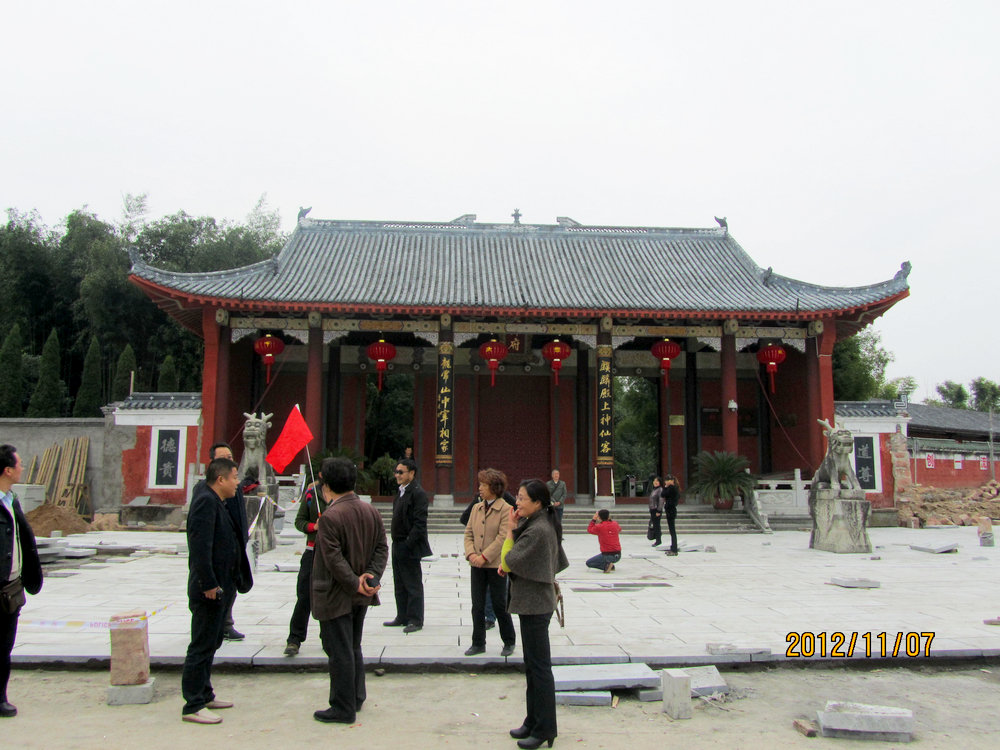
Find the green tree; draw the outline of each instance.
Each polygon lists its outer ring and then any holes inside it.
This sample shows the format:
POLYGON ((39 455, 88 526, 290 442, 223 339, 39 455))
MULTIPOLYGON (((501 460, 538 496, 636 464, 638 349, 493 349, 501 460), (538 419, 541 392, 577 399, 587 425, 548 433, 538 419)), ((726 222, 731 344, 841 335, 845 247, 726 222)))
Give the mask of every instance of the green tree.
POLYGON ((413 432, 413 404, 414 378, 412 374, 396 373, 386 373, 383 377, 383 391, 377 389, 377 375, 371 375, 367 377, 365 452, 367 456, 377 456, 388 453, 392 456, 399 457, 407 445, 412 446, 413 432))
POLYGON ((4 341, 3 345, 0 349, 0 417, 7 418, 19 418, 23 416, 22 353, 22 345, 19 325, 14 324, 4 341))
POLYGON ((887 400, 896 401, 900 400, 904 395, 908 397, 914 393, 918 386, 916 378, 912 376, 901 376, 893 379, 883 384, 877 395, 878 398, 887 400))
POLYGON ((112 388, 112 401, 118 402, 123 400, 129 396, 131 391, 131 383, 132 373, 137 370, 136 359, 131 344, 127 344, 119 358, 117 365, 112 388))
POLYGON ((65 387, 60 378, 60 347, 57 332, 53 329, 43 347, 39 369, 38 381, 30 401, 27 413, 28 418, 53 418, 61 416, 63 395, 65 387))
POLYGON ((973 380, 970 385, 972 393, 972 408, 978 411, 985 412, 991 411, 996 412, 1000 411, 1000 384, 982 377, 973 380))
POLYGON ((158 388, 158 392, 176 392, 178 389, 178 375, 174 359, 172 355, 167 355, 160 369, 158 388))
POLYGON ((620 478, 630 475, 643 480, 657 473, 659 438, 657 386, 655 380, 640 377, 618 376, 612 378, 613 392, 615 451, 615 474, 620 478))
POLYGON ((84 362, 80 386, 77 392, 73 410, 73 418, 94 418, 103 416, 100 407, 104 405, 102 379, 101 352, 97 337, 92 335, 84 362))
POLYGON ((835 344, 832 355, 834 398, 838 400, 850 400, 863 401, 873 398, 879 393, 885 382, 885 370, 889 363, 893 361, 894 355, 883 347, 880 333, 868 329, 852 337, 839 341, 835 344))
POLYGON ((964 385, 947 380, 945 382, 936 386, 936 389, 944 406, 957 409, 965 409, 969 408, 969 394, 964 385))

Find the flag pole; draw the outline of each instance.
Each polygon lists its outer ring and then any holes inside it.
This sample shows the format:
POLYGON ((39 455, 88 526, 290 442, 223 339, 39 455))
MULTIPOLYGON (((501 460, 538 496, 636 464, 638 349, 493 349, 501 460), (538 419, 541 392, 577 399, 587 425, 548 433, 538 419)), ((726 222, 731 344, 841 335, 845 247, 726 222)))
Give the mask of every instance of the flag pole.
MULTIPOLYGON (((305 449, 307 457, 307 465, 310 476, 313 484, 315 484, 315 478, 311 462, 310 454, 308 444, 306 444, 305 449)), ((299 409, 301 411, 298 404, 296 404, 296 409, 299 409)))

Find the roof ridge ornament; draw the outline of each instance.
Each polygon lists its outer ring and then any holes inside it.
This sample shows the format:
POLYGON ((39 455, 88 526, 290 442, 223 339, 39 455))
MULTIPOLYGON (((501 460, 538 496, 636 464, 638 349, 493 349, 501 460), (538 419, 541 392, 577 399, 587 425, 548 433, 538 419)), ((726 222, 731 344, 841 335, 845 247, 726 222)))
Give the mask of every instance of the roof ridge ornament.
POLYGON ((513 217, 515 225, 520 225, 520 221, 521 213, 518 208, 515 208, 514 212, 511 216, 513 217))
POLYGON ((727 217, 720 218, 716 216, 714 217, 716 221, 726 232, 728 235, 728 226, 727 217))
POLYGON ((312 207, 305 208, 301 207, 298 212, 296 223, 300 223, 307 215, 312 209, 312 207))
POLYGON ((896 273, 894 277, 894 281, 906 281, 910 272, 912 267, 910 262, 907 261, 901 264, 900 270, 896 273))

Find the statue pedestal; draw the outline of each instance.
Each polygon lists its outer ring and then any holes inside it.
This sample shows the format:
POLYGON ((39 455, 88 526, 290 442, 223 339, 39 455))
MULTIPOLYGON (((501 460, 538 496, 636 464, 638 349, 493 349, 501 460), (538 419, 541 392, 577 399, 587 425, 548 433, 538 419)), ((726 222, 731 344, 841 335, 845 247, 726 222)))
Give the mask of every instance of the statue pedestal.
POLYGON ((872 547, 866 528, 871 506, 863 490, 820 489, 815 491, 816 498, 810 502, 813 525, 809 548, 836 553, 871 553, 872 547))
POLYGON ((273 550, 276 546, 276 537, 274 527, 274 504, 268 501, 267 496, 257 495, 245 496, 248 524, 254 525, 254 519, 258 520, 250 537, 249 542, 257 542, 257 555, 273 550))

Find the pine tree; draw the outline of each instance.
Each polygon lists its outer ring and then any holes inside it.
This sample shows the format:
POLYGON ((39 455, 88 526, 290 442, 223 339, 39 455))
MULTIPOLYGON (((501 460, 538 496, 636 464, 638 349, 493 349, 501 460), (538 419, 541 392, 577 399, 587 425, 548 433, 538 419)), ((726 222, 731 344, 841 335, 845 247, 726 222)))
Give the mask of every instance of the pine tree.
POLYGON ((119 358, 112 387, 112 401, 122 401, 130 395, 130 390, 132 373, 137 369, 135 354, 130 344, 127 344, 119 358))
POLYGON ((167 355, 160 369, 158 388, 158 392, 176 392, 178 389, 178 375, 174 359, 172 355, 167 355))
POLYGON ((19 326, 15 324, 7 336, 0 351, 0 418, 19 418, 23 416, 22 392, 22 371, 21 364, 22 360, 21 341, 19 326))
POLYGON ((60 378, 60 349, 57 331, 53 329, 43 348, 39 368, 39 377, 27 409, 27 418, 56 418, 61 416, 61 406, 62 398, 65 387, 60 378))
POLYGON ((86 418, 101 417, 102 413, 100 408, 103 404, 102 389, 101 355, 97 337, 93 335, 85 357, 82 375, 81 383, 77 393, 73 411, 73 418, 86 418))

